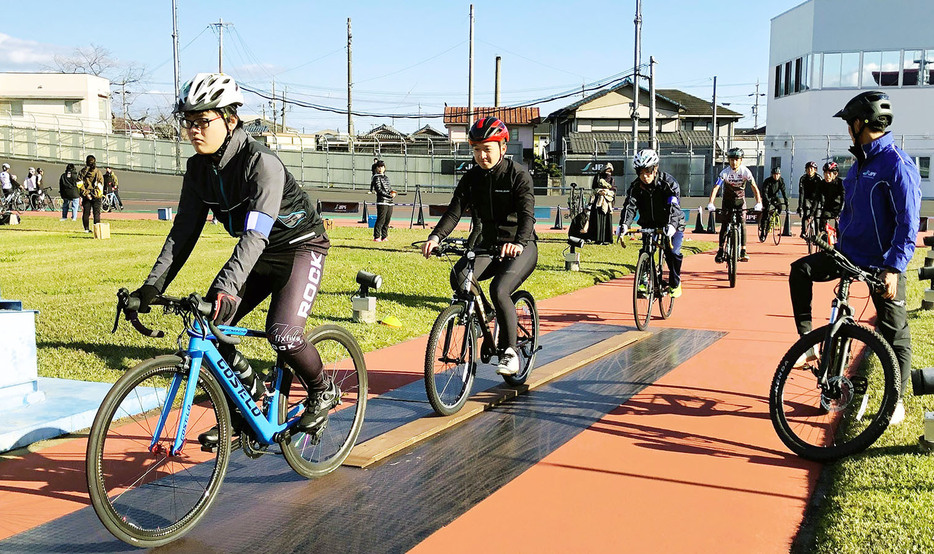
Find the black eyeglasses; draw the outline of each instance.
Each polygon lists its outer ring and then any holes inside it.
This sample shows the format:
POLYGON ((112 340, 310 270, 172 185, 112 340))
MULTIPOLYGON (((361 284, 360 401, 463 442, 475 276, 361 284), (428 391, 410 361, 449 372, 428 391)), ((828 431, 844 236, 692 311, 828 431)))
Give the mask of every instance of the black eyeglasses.
POLYGON ((221 115, 213 118, 202 118, 195 120, 190 120, 186 118, 180 119, 180 124, 182 128, 187 129, 198 128, 196 129, 202 130, 206 129, 210 124, 213 120, 221 119, 221 115))

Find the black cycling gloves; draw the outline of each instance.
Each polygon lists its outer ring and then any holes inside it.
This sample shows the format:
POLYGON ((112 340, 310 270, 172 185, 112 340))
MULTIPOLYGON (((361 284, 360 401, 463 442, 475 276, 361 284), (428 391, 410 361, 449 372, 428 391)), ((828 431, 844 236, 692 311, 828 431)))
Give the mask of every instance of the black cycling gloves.
POLYGON ((140 313, 149 313, 151 309, 150 306, 151 302, 161 293, 154 285, 145 284, 131 293, 130 297, 135 298, 139 300, 139 308, 136 310, 140 313))
POLYGON ((227 325, 231 323, 237 311, 241 299, 237 296, 222 292, 217 292, 213 301, 212 317, 216 325, 227 325))

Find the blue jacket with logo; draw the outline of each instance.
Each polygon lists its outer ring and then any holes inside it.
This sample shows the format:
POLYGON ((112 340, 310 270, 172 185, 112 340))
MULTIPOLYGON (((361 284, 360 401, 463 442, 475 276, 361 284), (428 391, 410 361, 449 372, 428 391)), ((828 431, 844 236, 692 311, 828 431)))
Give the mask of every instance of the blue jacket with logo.
POLYGON ((921 196, 919 171, 909 156, 895 145, 890 132, 861 147, 865 157, 851 167, 844 181, 844 204, 839 221, 840 232, 838 249, 858 265, 890 268, 902 273, 913 256, 918 229, 921 196))

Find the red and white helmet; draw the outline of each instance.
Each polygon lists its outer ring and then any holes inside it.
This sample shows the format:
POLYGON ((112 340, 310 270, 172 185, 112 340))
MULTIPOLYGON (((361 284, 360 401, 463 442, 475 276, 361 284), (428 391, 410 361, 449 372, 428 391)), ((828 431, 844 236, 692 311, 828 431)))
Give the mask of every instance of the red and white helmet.
POLYGON ((508 142, 509 138, 509 132, 504 122, 495 117, 485 117, 479 119, 473 123, 468 133, 468 142, 472 145, 488 142, 508 142))

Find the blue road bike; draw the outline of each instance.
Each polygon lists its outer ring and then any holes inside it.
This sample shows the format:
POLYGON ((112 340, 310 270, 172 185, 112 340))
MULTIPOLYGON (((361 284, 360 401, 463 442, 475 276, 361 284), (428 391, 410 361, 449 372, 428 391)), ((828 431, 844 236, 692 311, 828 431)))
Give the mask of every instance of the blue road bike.
MULTIPOLYGON (((261 400, 255 401, 217 350, 216 341, 235 345, 243 337, 266 337, 265 332, 230 326, 215 326, 209 316, 212 306, 194 294, 186 298, 159 296, 152 305, 164 307, 164 312, 179 316, 184 323, 176 353, 145 360, 126 372, 106 395, 90 429, 86 461, 87 483, 93 508, 106 528, 116 537, 134 546, 153 547, 169 543, 191 530, 205 514, 217 497, 233 448, 240 448, 248 458, 279 452, 296 472, 307 478, 323 476, 337 468, 349 454, 360 432, 365 412, 368 384, 363 352, 349 331, 335 325, 324 325, 308 332, 305 339, 319 350, 326 372, 339 388, 339 400, 324 423, 306 433, 295 430, 307 397, 306 386, 281 359, 263 377, 266 389, 261 400), (219 440, 215 448, 202 447, 196 436, 217 425, 219 440), (240 436, 235 443, 228 402, 235 407, 243 422, 240 436), (268 451, 269 447, 278 444, 278 450, 268 451)), ((143 335, 160 338, 165 333, 149 329, 137 318, 138 301, 123 289, 119 290, 115 331, 121 314, 143 335)))

